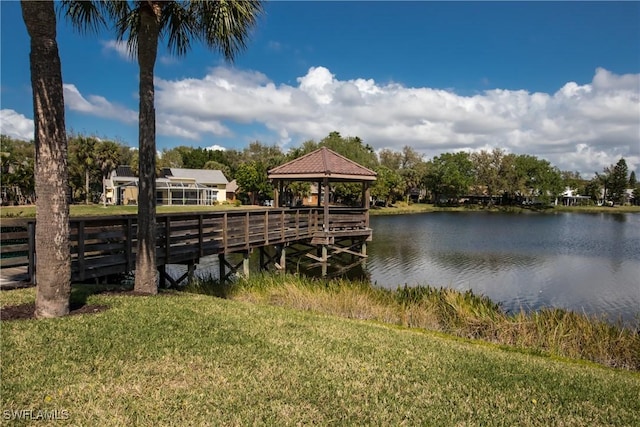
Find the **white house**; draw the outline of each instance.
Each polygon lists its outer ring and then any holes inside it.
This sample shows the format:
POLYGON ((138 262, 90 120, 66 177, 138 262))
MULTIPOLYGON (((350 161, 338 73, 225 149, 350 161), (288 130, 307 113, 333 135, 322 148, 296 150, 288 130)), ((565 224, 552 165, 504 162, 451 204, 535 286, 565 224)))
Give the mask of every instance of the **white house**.
MULTIPOLYGON (((226 201, 228 180, 220 170, 189 169, 179 168, 164 168, 161 173, 161 177, 156 179, 156 201, 158 205, 210 205, 226 201)), ((137 204, 138 190, 138 178, 134 176, 129 166, 121 166, 112 172, 109 178, 105 183, 107 203, 114 204, 137 204)))

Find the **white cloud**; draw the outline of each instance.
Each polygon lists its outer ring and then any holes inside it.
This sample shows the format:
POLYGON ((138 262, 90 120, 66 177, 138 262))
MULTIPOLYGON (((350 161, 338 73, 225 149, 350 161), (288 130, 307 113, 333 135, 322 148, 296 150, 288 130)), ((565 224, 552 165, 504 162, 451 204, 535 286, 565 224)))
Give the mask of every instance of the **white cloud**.
MULTIPOLYGON (((618 75, 601 68, 596 69, 591 83, 568 82, 555 93, 532 93, 522 90, 493 89, 471 96, 461 96, 452 91, 423 87, 406 87, 396 83, 381 83, 365 78, 341 80, 325 67, 312 67, 292 85, 277 85, 262 73, 225 67, 211 68, 203 78, 168 80, 156 78, 156 102, 158 134, 197 141, 208 138, 236 136, 231 129, 241 129, 244 124, 264 126, 271 134, 270 139, 260 140, 266 144, 297 145, 308 139, 319 140, 335 130, 346 136, 358 136, 376 149, 389 148, 399 150, 405 145, 411 146, 429 158, 447 152, 462 150, 471 151, 496 147, 518 154, 530 154, 546 159, 563 170, 577 170, 588 176, 624 157, 632 171, 640 166, 640 74, 618 75)), ((65 98, 72 109, 125 122, 135 121, 137 114, 97 96, 83 97, 73 85, 65 85, 65 98)))
POLYGON ((100 41, 103 47, 103 52, 115 52, 120 58, 130 62, 134 61, 135 58, 131 55, 127 46, 127 43, 125 42, 114 40, 106 40, 100 41))
POLYGON ((213 151, 226 151, 226 148, 222 146, 215 144, 209 147, 205 147, 206 150, 213 151))
POLYGON ((11 137, 17 139, 29 141, 34 139, 34 124, 33 120, 26 117, 22 114, 10 109, 2 109, 0 112, 0 133, 11 137))
POLYGON ((89 95, 85 98, 75 86, 71 84, 64 84, 63 87, 64 92, 65 106, 71 110, 80 112, 100 117, 114 119, 126 123, 134 123, 138 121, 138 116, 137 112, 128 109, 122 106, 112 103, 102 96, 94 95, 89 95))

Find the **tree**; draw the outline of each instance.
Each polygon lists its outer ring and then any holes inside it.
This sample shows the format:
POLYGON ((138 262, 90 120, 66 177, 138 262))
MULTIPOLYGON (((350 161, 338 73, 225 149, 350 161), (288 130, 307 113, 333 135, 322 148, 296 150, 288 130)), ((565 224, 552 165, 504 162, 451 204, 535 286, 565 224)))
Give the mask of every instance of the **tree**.
POLYGON ((361 165, 372 170, 376 168, 378 164, 378 159, 372 147, 364 144, 362 140, 358 137, 342 137, 339 132, 333 131, 319 143, 317 148, 324 146, 361 165))
POLYGON ((371 188, 371 195, 376 200, 384 200, 385 207, 390 205, 398 196, 402 197, 403 193, 402 177, 398 174, 397 170, 393 170, 385 166, 379 166, 376 170, 377 175, 376 180, 371 188))
POLYGON ((468 153, 464 152, 459 152, 455 153, 445 153, 439 156, 434 157, 428 164, 425 180, 426 187, 432 192, 434 203, 440 203, 443 199, 452 200, 456 200, 468 191, 473 182, 473 166, 468 153))
POLYGON ((402 154, 398 152, 385 148, 380 151, 378 155, 380 167, 381 166, 385 167, 391 170, 395 170, 396 171, 400 169, 402 162, 402 154))
POLYGON ((102 196, 103 202, 106 207, 106 197, 107 199, 105 184, 105 179, 107 179, 112 171, 118 166, 119 160, 119 145, 112 141, 104 140, 97 143, 95 147, 95 161, 100 171, 100 175, 102 179, 102 196))
POLYGON ((165 149, 162 152, 157 161, 158 168, 182 168, 184 165, 181 153, 179 150, 174 148, 169 150, 165 149))
POLYGON ((502 174, 504 151, 500 149, 494 149, 490 152, 485 150, 471 154, 470 158, 473 164, 474 175, 475 179, 474 192, 477 195, 485 195, 490 197, 489 204, 493 204, 493 196, 497 195, 500 191, 504 191, 504 185, 502 174))
POLYGON ((36 280, 37 286, 35 310, 35 318, 61 317, 69 313, 71 270, 69 236, 68 175, 67 139, 65 127, 64 106, 61 66, 56 37, 56 16, 53 1, 39 1, 35 2, 23 0, 21 4, 22 14, 30 39, 30 67, 34 114, 34 135, 36 158, 35 164, 36 220, 35 244, 36 248, 36 280))
POLYGON ((1 167, 0 171, 2 187, 2 204, 21 204, 28 203, 35 200, 35 183, 34 174, 35 152, 35 145, 32 141, 28 142, 11 138, 5 135, 0 135, 0 149, 1 167))
POLYGON ((69 163, 71 175, 74 176, 74 170, 77 169, 78 174, 83 178, 84 190, 84 198, 85 204, 90 204, 90 181, 92 169, 95 167, 95 146, 98 141, 96 138, 79 135, 70 138, 68 142, 69 148, 69 163))
POLYGON ((236 173, 236 181, 240 190, 248 196, 252 205, 258 201, 259 194, 264 193, 268 191, 267 186, 268 185, 266 172, 261 165, 254 161, 250 161, 242 164, 236 173))
POLYGON ((139 67, 139 193, 138 216, 138 241, 136 262, 135 291, 147 294, 157 294, 156 247, 156 203, 155 196, 156 160, 154 90, 154 71, 159 40, 166 35, 169 49, 178 55, 185 55, 190 49, 192 40, 202 41, 207 46, 222 53, 225 59, 232 61, 238 52, 245 48, 250 29, 254 27, 258 16, 262 11, 261 1, 193 1, 189 2, 169 1, 138 1, 134 2, 116 1, 108 4, 107 10, 116 23, 117 36, 120 41, 126 39, 130 53, 136 54, 139 67))
POLYGON ((621 158, 616 165, 610 168, 611 172, 610 176, 609 185, 611 199, 618 204, 622 204, 625 202, 626 192, 629 182, 628 171, 628 167, 624 158, 621 158))

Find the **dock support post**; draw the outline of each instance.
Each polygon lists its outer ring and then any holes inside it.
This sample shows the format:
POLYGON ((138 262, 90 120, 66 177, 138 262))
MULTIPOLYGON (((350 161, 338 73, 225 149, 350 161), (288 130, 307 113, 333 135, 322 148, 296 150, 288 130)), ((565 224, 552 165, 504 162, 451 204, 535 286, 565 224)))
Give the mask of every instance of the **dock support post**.
POLYGON ((226 273, 225 268, 226 262, 225 257, 223 253, 222 253, 218 255, 219 267, 219 277, 221 282, 225 281, 226 277, 226 273))
POLYGON ((361 248, 362 262, 363 267, 366 266, 367 254, 367 245, 365 241, 363 241, 362 244, 361 248))
POLYGON ((328 258, 328 252, 327 245, 322 245, 322 263, 321 267, 322 271, 321 275, 323 277, 327 276, 328 258))
POLYGON ((266 248, 267 247, 260 247, 259 250, 259 261, 260 271, 265 270, 266 268, 265 256, 266 257, 268 257, 268 254, 265 254, 266 248))
POLYGON ((158 270, 159 274, 158 273, 159 283, 159 288, 165 288, 166 286, 166 265, 162 265, 158 266, 158 270))
POLYGON ((249 276, 249 266, 250 268, 249 257, 250 253, 249 251, 245 251, 243 254, 243 274, 245 278, 248 278, 249 276))
POLYGON ((282 273, 285 274, 286 272, 286 250, 284 244, 281 248, 280 255, 279 267, 282 273))

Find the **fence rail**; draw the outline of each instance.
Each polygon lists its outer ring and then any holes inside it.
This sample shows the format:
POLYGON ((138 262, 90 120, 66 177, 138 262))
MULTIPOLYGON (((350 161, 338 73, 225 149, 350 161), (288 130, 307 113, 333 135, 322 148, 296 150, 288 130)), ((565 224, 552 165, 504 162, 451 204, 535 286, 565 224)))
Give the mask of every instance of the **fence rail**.
MULTIPOLYGON (((368 227, 368 212, 364 209, 331 208, 326 224, 322 208, 270 209, 163 214, 157 214, 157 234, 156 249, 158 266, 194 262, 205 256, 246 251, 265 246, 293 243, 334 232, 370 234, 368 227)), ((72 270, 72 280, 80 281, 134 270, 137 247, 137 219, 135 215, 70 218, 70 250, 72 270)), ((29 277, 33 278, 35 263, 35 219, 3 219, 1 226, 1 246, 0 268, 29 265, 29 277)))

